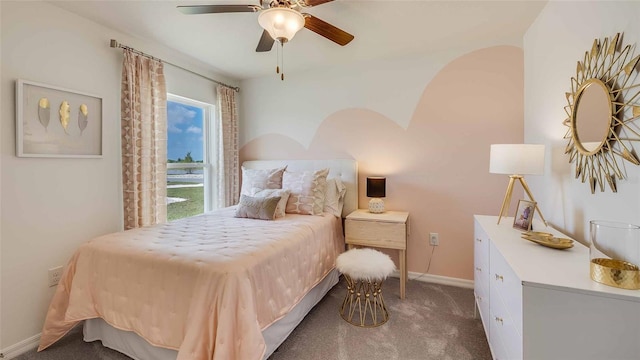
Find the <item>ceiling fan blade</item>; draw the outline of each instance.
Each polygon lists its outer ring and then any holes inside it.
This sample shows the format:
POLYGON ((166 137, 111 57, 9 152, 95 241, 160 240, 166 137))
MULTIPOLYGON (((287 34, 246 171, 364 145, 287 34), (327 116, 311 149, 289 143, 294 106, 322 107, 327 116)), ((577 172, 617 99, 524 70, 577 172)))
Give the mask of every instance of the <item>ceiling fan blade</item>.
POLYGON ((273 46, 274 42, 274 41, 266 30, 264 30, 257 46, 256 51, 257 52, 267 52, 271 50, 273 46))
POLYGON ((256 12, 262 9, 260 6, 254 5, 194 5, 190 6, 177 6, 178 10, 185 14, 197 14, 220 13, 227 13, 250 12, 256 12))
POLYGON ((308 14, 303 14, 305 17, 305 23, 304 27, 334 42, 342 46, 346 45, 354 39, 354 36, 312 15, 308 14))
POLYGON ((323 4, 328 2, 335 1, 333 0, 304 0, 304 4, 305 3, 309 6, 315 6, 323 4))

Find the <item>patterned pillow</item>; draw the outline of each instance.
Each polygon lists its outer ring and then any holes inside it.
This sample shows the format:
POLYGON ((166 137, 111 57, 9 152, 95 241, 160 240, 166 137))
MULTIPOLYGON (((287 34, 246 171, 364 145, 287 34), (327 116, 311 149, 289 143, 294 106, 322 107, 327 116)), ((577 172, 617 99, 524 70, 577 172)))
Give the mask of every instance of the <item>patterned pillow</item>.
POLYGON ((260 198, 256 197, 252 197, 245 195, 241 195, 240 201, 236 209, 235 217, 268 220, 274 220, 277 205, 281 198, 277 196, 271 197, 264 197, 260 198))
POLYGON ((343 183, 340 178, 332 178, 327 180, 327 186, 325 194, 324 212, 330 213, 337 217, 342 217, 342 209, 344 205, 344 198, 346 191, 346 187, 343 183))
POLYGON ((275 214, 275 218, 281 218, 285 216, 286 205, 290 195, 290 191, 286 189, 268 189, 252 188, 250 194, 251 196, 258 197, 263 197, 280 196, 281 198, 276 208, 275 214))
POLYGON ((326 187, 326 178, 330 169, 324 169, 316 171, 290 172, 285 172, 283 176, 283 189, 289 189, 291 193, 287 202, 286 213, 315 215, 319 215, 323 213, 324 199, 324 194, 326 187))
POLYGON ((249 195, 252 188, 269 189, 282 189, 282 182, 283 174, 286 168, 286 166, 280 168, 270 169, 248 169, 243 166, 242 169, 242 185, 240 195, 249 195))

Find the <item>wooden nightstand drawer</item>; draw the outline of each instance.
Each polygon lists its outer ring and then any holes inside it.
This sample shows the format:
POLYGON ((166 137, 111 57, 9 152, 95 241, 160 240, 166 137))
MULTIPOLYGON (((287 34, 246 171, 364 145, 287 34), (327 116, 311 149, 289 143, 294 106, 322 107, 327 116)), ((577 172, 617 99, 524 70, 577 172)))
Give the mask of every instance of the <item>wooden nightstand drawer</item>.
POLYGON ((385 248, 406 249, 406 224, 402 223, 396 223, 378 222, 355 220, 347 219, 345 223, 346 244, 351 244, 373 246, 379 245, 385 248))

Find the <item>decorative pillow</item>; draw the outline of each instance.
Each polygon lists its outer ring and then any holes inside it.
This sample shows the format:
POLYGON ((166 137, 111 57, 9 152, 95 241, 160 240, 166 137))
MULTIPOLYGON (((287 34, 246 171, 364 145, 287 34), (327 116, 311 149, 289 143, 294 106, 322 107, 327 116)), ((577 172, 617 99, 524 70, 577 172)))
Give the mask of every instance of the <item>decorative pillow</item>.
POLYGON ((279 196, 257 198, 259 197, 252 197, 245 195, 241 195, 240 201, 236 209, 235 217, 244 218, 249 218, 267 220, 274 220, 275 218, 276 207, 281 199, 279 196))
POLYGON ((281 189, 282 185, 283 173, 285 172, 286 166, 274 169, 248 169, 242 166, 242 185, 240 195, 249 195, 252 188, 269 189, 281 189))
POLYGON ((280 196, 281 198, 277 205, 275 212, 275 218, 280 218, 285 216, 286 205, 290 195, 290 191, 287 189, 268 189, 252 188, 250 194, 251 196, 258 197, 267 197, 280 196))
POLYGON ((314 215, 319 215, 323 213, 324 199, 324 195, 326 188, 326 180, 329 169, 314 171, 292 172, 285 172, 283 176, 283 189, 287 189, 291 191, 290 197, 287 202, 286 213, 314 215))
POLYGON ((341 217, 342 213, 342 209, 344 204, 344 198, 346 191, 346 186, 342 182, 340 178, 332 178, 327 180, 327 186, 325 194, 324 211, 325 212, 332 214, 337 217, 341 217))

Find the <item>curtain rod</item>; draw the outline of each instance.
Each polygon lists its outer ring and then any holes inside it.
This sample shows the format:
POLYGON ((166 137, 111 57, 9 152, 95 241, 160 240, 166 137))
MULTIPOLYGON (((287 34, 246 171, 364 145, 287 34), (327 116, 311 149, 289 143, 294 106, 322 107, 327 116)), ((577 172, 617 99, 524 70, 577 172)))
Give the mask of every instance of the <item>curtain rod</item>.
POLYGON ((110 43, 110 48, 120 48, 132 51, 134 53, 155 60, 162 62, 180 69, 218 84, 234 90, 234 91, 239 92, 239 87, 235 87, 224 83, 214 79, 208 77, 183 67, 167 61, 161 59, 145 53, 128 46, 120 44, 117 40, 111 38, 110 43))

